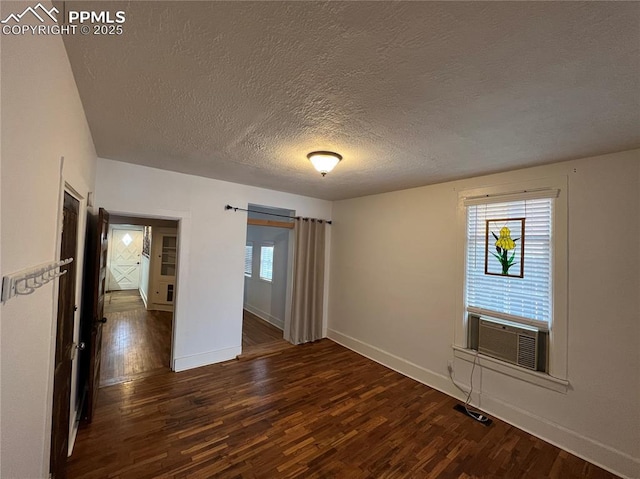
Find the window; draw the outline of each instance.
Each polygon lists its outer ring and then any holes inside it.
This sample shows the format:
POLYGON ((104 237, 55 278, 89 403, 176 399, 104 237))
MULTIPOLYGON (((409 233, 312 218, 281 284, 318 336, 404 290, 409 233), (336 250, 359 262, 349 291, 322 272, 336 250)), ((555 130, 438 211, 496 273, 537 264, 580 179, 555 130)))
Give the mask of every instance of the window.
POLYGON ((552 266, 551 261, 553 252, 552 229, 553 198, 537 198, 496 203, 487 203, 467 206, 466 303, 468 311, 536 325, 547 329, 552 320, 552 266), (506 235, 513 233, 509 250, 501 249, 508 261, 513 258, 513 263, 508 269, 508 274, 500 274, 501 260, 496 244, 500 238, 501 230, 506 235), (488 274, 487 265, 494 267, 498 274, 488 274), (522 268, 523 276, 519 276, 522 268))
POLYGON ((544 387, 561 392, 568 391, 567 372, 568 355, 567 300, 567 272, 568 218, 567 175, 559 175, 513 183, 458 191, 459 270, 460 280, 457 284, 458 311, 454 325, 454 357, 473 363, 476 356, 469 349, 469 342, 478 333, 473 328, 476 322, 469 322, 469 313, 486 318, 495 318, 523 324, 523 328, 534 327, 548 332, 548 364, 547 375, 492 358, 477 360, 480 366, 544 387), (508 260, 516 252, 514 263, 504 275, 503 261, 491 254, 500 255, 496 248, 503 225, 511 229, 511 238, 518 247, 521 243, 521 222, 524 217, 524 250, 516 250, 508 241, 508 260), (517 262, 521 254, 524 261, 522 275, 517 262))
POLYGON ((245 250, 244 273, 246 277, 252 277, 253 252, 253 244, 250 242, 245 245, 245 250))
POLYGON ((273 277, 273 261, 274 247, 271 243, 271 245, 261 245, 260 264, 260 279, 266 281, 271 282, 273 277))

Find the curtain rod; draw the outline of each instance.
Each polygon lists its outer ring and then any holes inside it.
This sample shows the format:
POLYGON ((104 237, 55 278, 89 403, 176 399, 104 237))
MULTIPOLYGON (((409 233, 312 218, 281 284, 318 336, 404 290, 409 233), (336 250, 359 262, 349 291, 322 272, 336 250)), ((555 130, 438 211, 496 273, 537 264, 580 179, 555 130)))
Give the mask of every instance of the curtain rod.
POLYGON ((320 219, 312 218, 305 218, 297 216, 295 217, 273 213, 269 213, 261 211, 254 210, 241 208, 232 206, 228 204, 224 206, 226 210, 243 211, 273 216, 281 217, 291 219, 308 221, 308 220, 320 222, 320 223, 324 222, 331 225, 333 221, 320 219))

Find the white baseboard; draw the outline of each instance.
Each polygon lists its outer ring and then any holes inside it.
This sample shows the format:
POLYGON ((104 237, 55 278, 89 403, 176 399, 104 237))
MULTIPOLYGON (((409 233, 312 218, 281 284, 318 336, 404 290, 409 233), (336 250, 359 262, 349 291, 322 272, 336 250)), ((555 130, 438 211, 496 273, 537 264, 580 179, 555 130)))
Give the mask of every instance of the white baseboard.
POLYGON ((177 372, 217 363, 234 359, 241 354, 241 346, 228 348, 211 351, 194 355, 177 358, 174 359, 173 370, 177 372))
POLYGON ((67 457, 70 457, 72 454, 76 439, 79 428, 79 420, 74 420, 74 423, 71 432, 70 436, 68 439, 68 453, 67 457))
POLYGON ((145 309, 149 309, 148 306, 148 300, 147 296, 144 291, 140 288, 139 287, 139 291, 140 295, 145 307, 145 309))
MULTIPOLYGON (((484 412, 571 453, 624 478, 640 478, 640 460, 590 438, 502 401, 483 392, 480 397, 480 407, 484 412)), ((461 393, 452 383, 449 377, 439 374, 371 345, 333 329, 328 329, 326 337, 359 354, 426 385, 458 399, 464 400, 461 393)))
POLYGON ((253 306, 248 304, 244 304, 243 307, 248 311, 281 330, 284 330, 284 320, 271 315, 253 306))
POLYGON ((171 312, 175 311, 173 305, 169 304, 149 303, 149 304, 147 308, 149 310, 158 311, 171 312))
POLYGON ((393 370, 440 391, 448 395, 456 397, 459 392, 451 382, 448 376, 438 374, 374 346, 332 329, 327 329, 327 336, 328 338, 360 354, 393 370))
POLYGON ((636 459, 629 455, 615 449, 592 438, 587 437, 577 432, 504 402, 483 392, 481 402, 481 409, 489 414, 522 430, 623 478, 631 479, 640 477, 640 460, 636 459))

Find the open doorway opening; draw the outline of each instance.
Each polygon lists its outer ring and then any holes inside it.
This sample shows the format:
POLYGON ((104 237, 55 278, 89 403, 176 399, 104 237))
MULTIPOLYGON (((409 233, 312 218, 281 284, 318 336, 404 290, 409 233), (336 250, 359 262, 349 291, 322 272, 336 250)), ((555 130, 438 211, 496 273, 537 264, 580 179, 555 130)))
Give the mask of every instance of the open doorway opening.
POLYGON ((242 346, 243 356, 261 355, 291 346, 282 336, 290 313, 290 285, 292 265, 292 252, 293 242, 292 231, 295 212, 290 210, 250 204, 247 219, 247 232, 245 250, 245 279, 243 313, 242 346))
POLYGON ((171 366, 171 348, 173 321, 173 308, 176 286, 176 277, 178 250, 178 221, 129 216, 111 215, 108 253, 107 288, 104 311, 107 320, 103 328, 100 379, 100 387, 107 386, 168 371, 171 366))

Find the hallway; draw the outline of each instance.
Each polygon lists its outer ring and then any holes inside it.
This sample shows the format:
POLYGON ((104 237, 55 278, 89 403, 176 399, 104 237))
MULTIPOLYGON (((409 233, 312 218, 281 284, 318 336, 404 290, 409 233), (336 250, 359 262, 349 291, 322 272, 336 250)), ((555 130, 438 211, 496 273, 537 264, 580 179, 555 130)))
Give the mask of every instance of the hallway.
POLYGON ((242 352, 239 358, 243 359, 269 355, 295 346, 283 339, 283 331, 248 311, 244 308, 243 313, 242 340, 242 352))
POLYGON ((146 310, 137 290, 114 291, 107 294, 105 304, 105 314, 108 320, 103 329, 100 383, 100 388, 168 371, 170 367, 172 316, 172 312, 152 311, 146 310))

